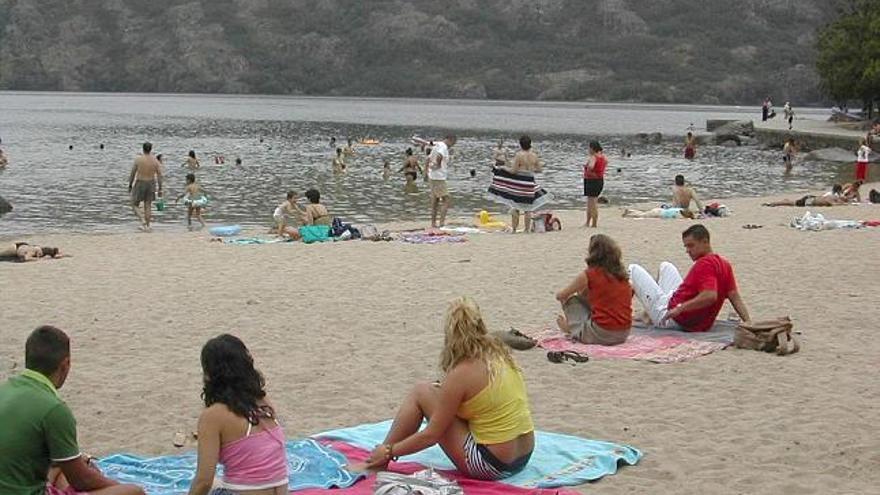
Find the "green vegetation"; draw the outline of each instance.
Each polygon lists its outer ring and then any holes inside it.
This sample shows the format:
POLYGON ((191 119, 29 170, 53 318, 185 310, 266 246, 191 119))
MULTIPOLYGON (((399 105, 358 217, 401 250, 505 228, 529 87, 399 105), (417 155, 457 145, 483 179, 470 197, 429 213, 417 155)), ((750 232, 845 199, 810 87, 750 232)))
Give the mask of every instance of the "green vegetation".
POLYGON ((766 94, 801 105, 822 102, 816 71, 816 28, 827 23, 830 0, 674 0, 652 1, 620 0, 373 0, 115 0, 107 3, 84 0, 0 0, 0 89, 160 92, 210 92, 332 95, 447 97, 510 99, 603 100, 758 105, 766 94))
POLYGON ((818 40, 818 52, 817 67, 821 80, 821 88, 829 96, 839 102, 854 100, 860 100, 869 118, 873 115, 875 104, 880 104, 880 0, 849 0, 842 6, 840 17, 822 30, 818 40))

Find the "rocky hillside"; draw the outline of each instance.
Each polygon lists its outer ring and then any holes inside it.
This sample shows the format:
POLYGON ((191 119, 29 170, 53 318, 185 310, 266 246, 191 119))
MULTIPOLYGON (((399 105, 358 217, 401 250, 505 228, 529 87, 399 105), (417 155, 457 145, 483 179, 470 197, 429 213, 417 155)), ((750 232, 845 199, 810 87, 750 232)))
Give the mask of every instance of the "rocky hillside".
POLYGON ((244 93, 488 98, 502 99, 594 100, 754 104, 767 94, 802 104, 820 101, 813 64, 815 31, 833 15, 832 0, 399 0, 63 0, 0 0, 0 89, 91 91, 244 93))

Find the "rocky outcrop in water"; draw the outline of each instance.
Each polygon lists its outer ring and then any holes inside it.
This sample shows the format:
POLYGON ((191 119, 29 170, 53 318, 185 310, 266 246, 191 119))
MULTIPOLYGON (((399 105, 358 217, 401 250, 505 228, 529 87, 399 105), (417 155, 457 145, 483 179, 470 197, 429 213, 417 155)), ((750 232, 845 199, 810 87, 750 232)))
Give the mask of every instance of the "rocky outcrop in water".
POLYGON ((428 0, 308 0, 286 1, 254 0, 0 0, 0 89, 38 90, 289 94, 681 102, 757 104, 767 94, 802 105, 821 100, 812 67, 815 28, 824 24, 833 13, 822 0, 805 0, 794 5, 785 0, 704 0, 697 8, 692 0, 637 1, 633 0, 452 0, 444 3, 428 0))

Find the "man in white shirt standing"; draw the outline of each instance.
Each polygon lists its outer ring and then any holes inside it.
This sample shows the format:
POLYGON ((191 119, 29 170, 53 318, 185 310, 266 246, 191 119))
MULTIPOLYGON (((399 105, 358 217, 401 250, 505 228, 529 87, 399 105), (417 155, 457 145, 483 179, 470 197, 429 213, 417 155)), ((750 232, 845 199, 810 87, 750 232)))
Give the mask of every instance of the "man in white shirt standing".
POLYGON ((431 154, 428 159, 427 167, 430 184, 432 212, 431 219, 431 227, 434 228, 438 227, 437 218, 439 208, 440 216, 439 226, 445 225, 446 215, 451 201, 447 187, 448 167, 450 159, 450 153, 449 149, 456 143, 456 137, 453 135, 447 135, 444 141, 435 144, 431 154))

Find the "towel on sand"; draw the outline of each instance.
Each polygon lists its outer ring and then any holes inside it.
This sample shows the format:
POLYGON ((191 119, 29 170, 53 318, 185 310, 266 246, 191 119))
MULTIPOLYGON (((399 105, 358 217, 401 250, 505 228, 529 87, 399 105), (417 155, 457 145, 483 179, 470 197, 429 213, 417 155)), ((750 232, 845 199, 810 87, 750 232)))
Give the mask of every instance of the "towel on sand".
POLYGON ((270 238, 254 237, 243 237, 245 238, 223 239, 223 244, 244 245, 259 245, 292 242, 292 240, 288 238, 274 237, 270 238))
POLYGON ((686 361, 721 350, 732 344, 734 325, 724 323, 715 327, 709 332, 686 332, 675 330, 661 330, 650 327, 633 327, 629 337, 625 343, 613 346, 591 345, 575 342, 555 327, 542 327, 519 330, 523 333, 536 340, 539 346, 549 351, 574 351, 598 359, 623 359, 642 360, 657 363, 674 363, 686 361))
POLYGON ((462 243, 467 241, 467 238, 463 235, 451 235, 431 233, 419 233, 417 234, 404 234, 400 237, 403 242, 415 244, 435 244, 458 243, 462 243))
MULTIPOLYGON (((468 479, 454 471, 444 471, 440 473, 444 478, 456 481, 466 495, 579 495, 575 491, 557 488, 550 489, 530 488, 523 488, 496 481, 485 481, 468 479)), ((308 489, 296 492, 296 495, 373 495, 376 475, 371 473, 363 480, 348 488, 327 490, 321 489, 308 489)), ((325 445, 344 454, 352 464, 364 462, 369 456, 370 451, 343 442, 327 440, 321 440, 325 445)), ((410 474, 426 469, 424 465, 412 462, 393 462, 388 467, 388 471, 404 474, 410 474)))
MULTIPOLYGON (((619 464, 635 465, 642 458, 642 452, 630 446, 585 439, 573 436, 537 431, 536 436, 536 444, 534 452, 528 465, 522 472, 499 482, 525 488, 548 488, 579 485, 615 473, 619 464)), ((371 450, 376 445, 381 444, 391 425, 391 420, 383 422, 330 431, 315 435, 315 438, 341 441, 363 449, 371 450)), ((400 458, 404 462, 412 462, 442 470, 455 470, 454 466, 437 445, 421 452, 400 458)))
MULTIPOLYGON (((195 474, 197 457, 195 452, 189 452, 184 454, 145 458, 124 454, 113 455, 97 461, 97 465, 109 478, 125 483, 133 483, 142 486, 149 495, 168 495, 186 493, 195 474)), ((290 490, 299 490, 307 488, 349 487, 364 475, 350 473, 343 468, 348 462, 343 455, 311 439, 288 441, 286 445, 290 480, 289 485, 290 490)))

